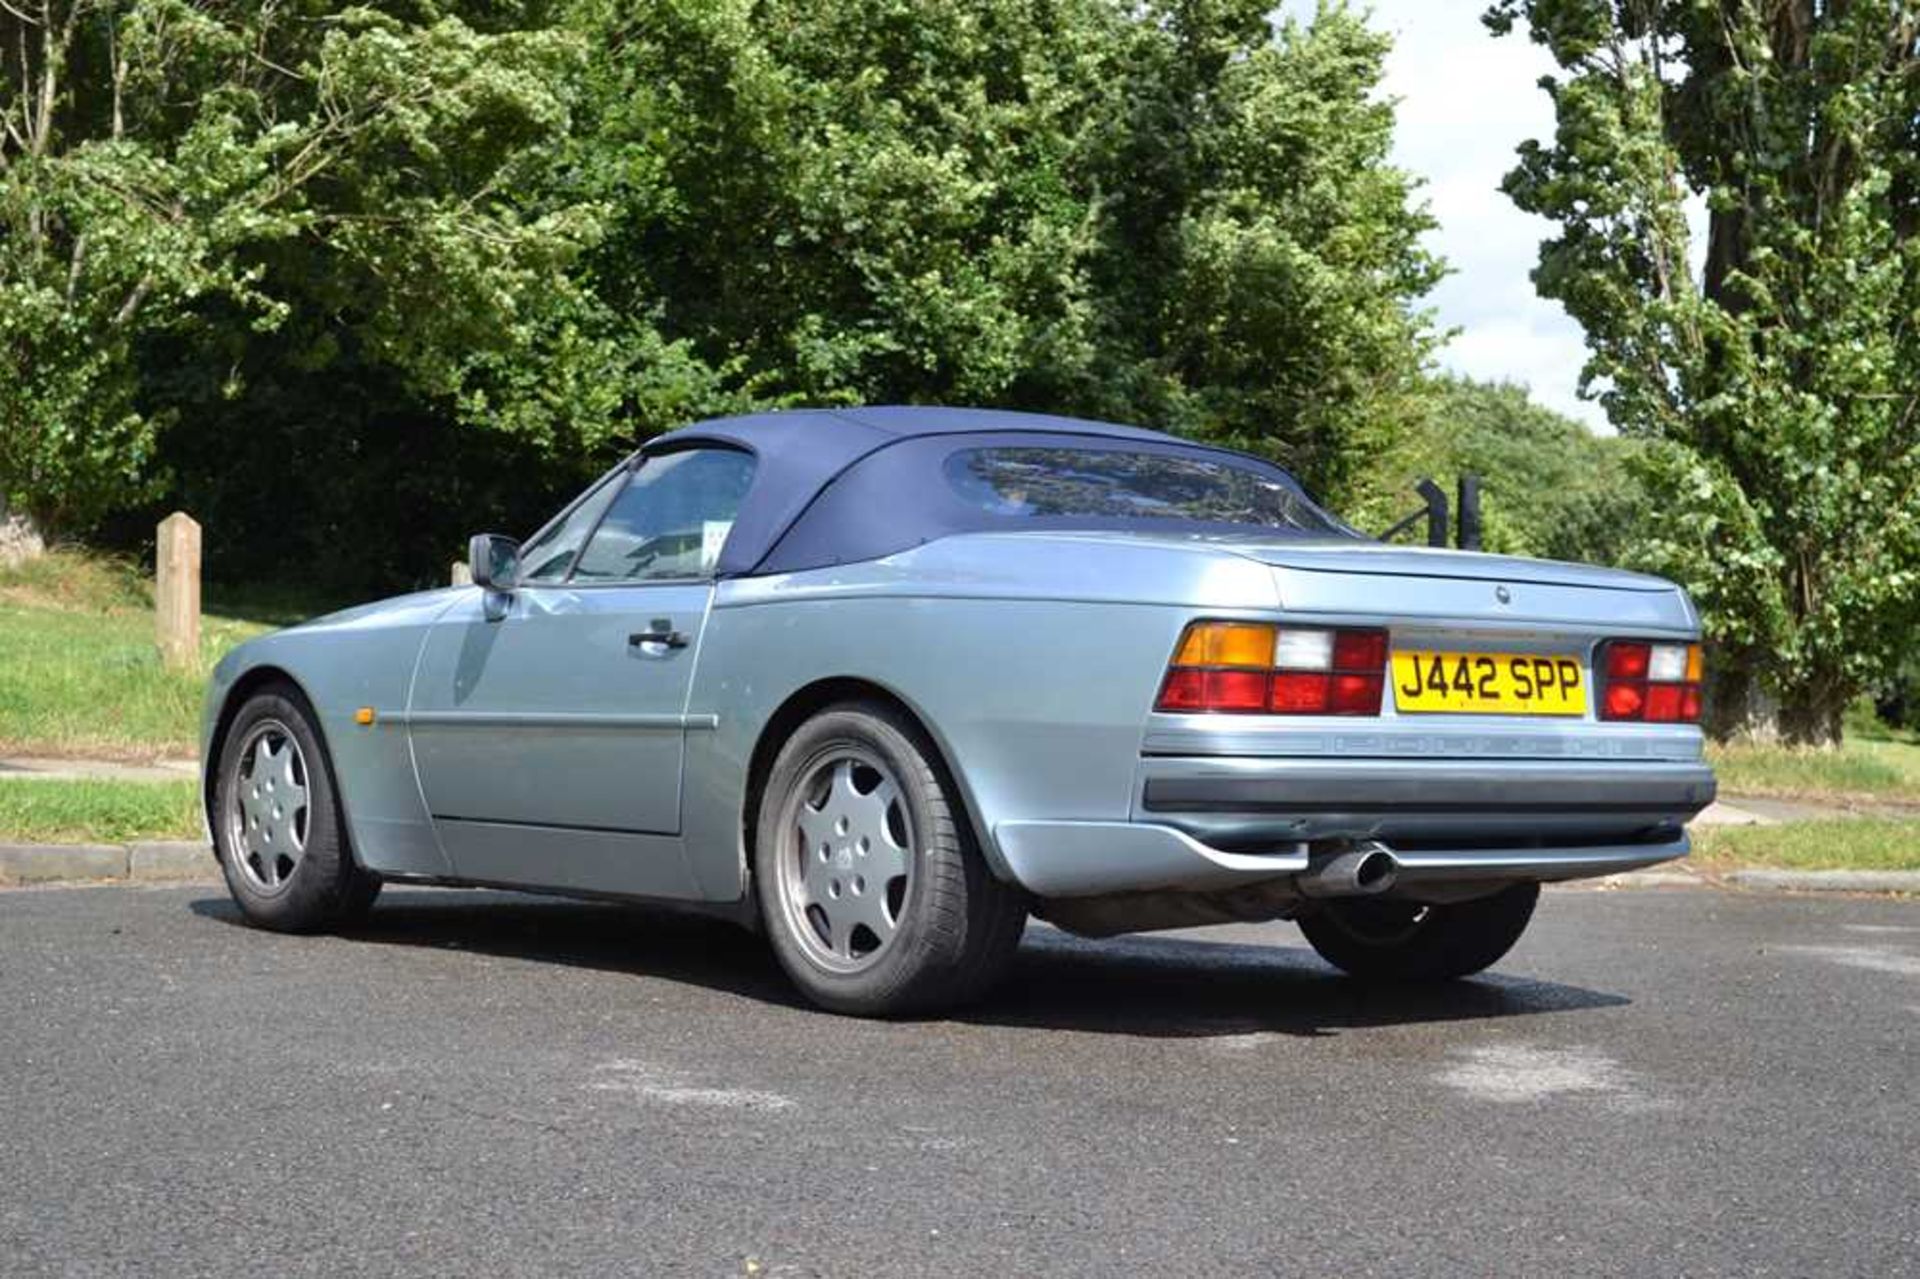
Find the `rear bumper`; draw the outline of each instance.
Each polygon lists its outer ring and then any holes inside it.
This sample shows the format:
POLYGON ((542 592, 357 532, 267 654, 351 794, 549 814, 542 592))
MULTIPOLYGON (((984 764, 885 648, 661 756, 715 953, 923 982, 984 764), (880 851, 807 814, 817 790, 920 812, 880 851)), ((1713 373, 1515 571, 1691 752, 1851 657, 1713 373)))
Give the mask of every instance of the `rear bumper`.
POLYGON ((1698 761, 1300 759, 1239 757, 1146 757, 1135 778, 1133 820, 1172 826, 1208 843, 1231 848, 1268 846, 1275 841, 1376 838, 1390 843, 1472 845, 1534 840, 1555 845, 1633 843, 1672 834, 1715 798, 1712 770, 1698 761))
POLYGON ((1306 871, 1311 854, 1349 841, 1374 840, 1386 844, 1400 862, 1400 884, 1514 880, 1554 881, 1615 873, 1682 857, 1690 850, 1683 824, 1714 799, 1715 783, 1709 767, 1697 761, 1484 760, 1467 763, 1427 760, 1221 757, 1145 757, 1135 779, 1132 821, 1011 821, 994 828, 1000 855, 1015 879, 1037 895, 1058 897, 1159 890, 1215 891, 1306 871))
MULTIPOLYGON (((1212 892, 1298 874, 1309 869, 1309 847, 1303 843, 1264 853, 1234 852, 1213 847, 1170 827, 1128 822, 1006 822, 994 830, 1000 851, 1016 880, 1039 897, 1072 897, 1164 890, 1212 892)), ((1685 831, 1655 842, 1516 848, 1393 848, 1399 867, 1396 886, 1530 880, 1548 882, 1600 876, 1643 868, 1686 856, 1691 846, 1685 831)))

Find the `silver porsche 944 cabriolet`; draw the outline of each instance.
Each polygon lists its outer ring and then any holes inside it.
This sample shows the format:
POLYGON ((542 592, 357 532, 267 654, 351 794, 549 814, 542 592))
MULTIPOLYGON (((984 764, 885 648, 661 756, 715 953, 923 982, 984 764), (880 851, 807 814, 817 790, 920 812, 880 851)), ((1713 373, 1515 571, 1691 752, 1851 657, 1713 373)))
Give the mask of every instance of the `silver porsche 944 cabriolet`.
POLYGON ((202 757, 209 827, 230 890, 251 922, 287 931, 329 928, 366 910, 385 880, 695 904, 764 930, 794 983, 821 1006, 867 1015, 936 1008, 981 992, 1008 965, 1029 914, 1090 936, 1224 921, 1292 918, 1330 963, 1365 979, 1436 980, 1471 974, 1497 961, 1524 931, 1543 883, 1639 868, 1687 853, 1685 822, 1715 794, 1702 754, 1699 619, 1679 588, 1625 571, 1378 544, 1316 506, 1287 473, 1259 459, 1129 427, 1003 411, 881 408, 778 413, 705 423, 653 439, 522 544, 495 534, 472 539, 472 584, 371 604, 247 642, 218 665, 206 701, 202 757))

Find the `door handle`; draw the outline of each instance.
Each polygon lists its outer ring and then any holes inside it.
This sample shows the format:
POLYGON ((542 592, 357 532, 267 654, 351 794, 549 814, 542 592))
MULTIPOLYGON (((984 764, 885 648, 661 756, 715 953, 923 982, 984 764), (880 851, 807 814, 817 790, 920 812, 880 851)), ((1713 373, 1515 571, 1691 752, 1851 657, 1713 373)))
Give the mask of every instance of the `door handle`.
POLYGON ((631 633, 628 638, 629 647, 653 644, 672 649, 684 648, 690 643, 689 638, 685 633, 672 629, 670 619, 655 619, 650 625, 650 630, 631 633))

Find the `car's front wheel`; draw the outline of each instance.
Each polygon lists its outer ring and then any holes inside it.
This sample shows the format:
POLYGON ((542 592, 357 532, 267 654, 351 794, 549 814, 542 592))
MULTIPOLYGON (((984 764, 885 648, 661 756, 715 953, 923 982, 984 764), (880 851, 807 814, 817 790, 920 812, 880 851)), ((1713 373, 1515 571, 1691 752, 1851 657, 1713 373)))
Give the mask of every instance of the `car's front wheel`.
POLYGON ((1351 975, 1371 980, 1410 982, 1451 980, 1478 972, 1500 960, 1520 938, 1531 918, 1539 896, 1538 883, 1517 883, 1488 897, 1446 905, 1432 905, 1382 898, 1335 899, 1297 921, 1309 942, 1321 957, 1351 975))
POLYGON ((981 855, 951 783, 924 734, 909 718, 880 703, 850 703, 827 708, 802 724, 783 745, 767 774, 753 850, 756 885, 768 933, 783 968, 810 999, 828 1009, 859 1015, 889 1015, 945 1008, 982 992, 1004 971, 1018 944, 1028 910, 1024 893, 994 876, 981 855))
POLYGON ((380 890, 380 879, 356 865, 349 849, 331 769, 307 702, 292 687, 268 686, 247 699, 229 726, 219 758, 213 809, 216 851, 230 892, 250 924, 279 931, 308 932, 339 926, 363 914, 380 890))

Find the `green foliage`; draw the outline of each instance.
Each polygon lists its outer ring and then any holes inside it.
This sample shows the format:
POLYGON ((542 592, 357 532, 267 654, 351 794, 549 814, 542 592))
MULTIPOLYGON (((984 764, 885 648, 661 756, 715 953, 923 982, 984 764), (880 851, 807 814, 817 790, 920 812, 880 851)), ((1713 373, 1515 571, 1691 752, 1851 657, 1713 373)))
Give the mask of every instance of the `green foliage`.
POLYGON ((1781 729, 1794 741, 1835 741, 1845 705, 1896 665, 1920 619, 1920 255, 1920 55, 1920 14, 1912 3, 1816 6, 1805 0, 1728 5, 1706 0, 1500 0, 1488 18, 1500 30, 1522 16, 1565 71, 1551 82, 1559 129, 1551 145, 1528 143, 1506 186, 1518 205, 1558 221, 1562 232, 1544 246, 1535 282, 1586 327, 1591 356, 1583 376, 1622 431, 1648 442, 1636 462, 1665 521, 1640 549, 1642 561, 1683 581, 1702 607, 1724 675, 1714 709, 1719 728, 1738 729, 1756 677, 1781 699, 1781 729), (1703 194, 1710 224, 1703 276, 1691 274, 1685 201, 1703 194))
POLYGON ((455 396, 467 387, 469 365, 489 353, 532 353, 523 308, 565 288, 562 268, 595 231, 598 212, 585 205, 554 205, 530 217, 515 199, 571 125, 564 89, 580 56, 579 40, 560 32, 477 33, 454 15, 392 16, 373 6, 201 3, 184 0, 46 0, 0 7, 0 497, 56 528, 85 527, 107 509, 134 503, 164 480, 155 465, 156 437, 178 415, 146 394, 136 359, 141 343, 216 323, 229 347, 285 325, 295 300, 344 328, 420 396, 455 396))
POLYGON ((363 590, 436 580, 474 525, 524 529, 609 455, 692 418, 805 403, 936 402, 1001 405, 1128 419, 1251 447, 1289 464, 1336 502, 1354 492, 1357 460, 1388 450, 1414 407, 1431 325, 1413 303, 1437 278, 1410 180, 1387 164, 1393 109, 1378 93, 1387 40, 1339 4, 1275 25, 1265 0, 985 0, 692 0, 240 5, 220 0, 38 0, 0 7, 0 113, 13 125, 0 156, 0 403, 4 496, 46 520, 83 530, 110 511, 138 536, 149 496, 189 507, 210 527, 209 569, 227 577, 302 569, 329 587, 363 590), (52 32, 57 57, 31 51, 52 32))
POLYGON ((1367 529, 1385 528, 1417 505, 1412 485, 1426 475, 1450 490, 1461 474, 1480 475, 1484 549, 1499 553, 1608 564, 1621 562, 1650 515, 1644 493, 1629 464, 1640 446, 1628 439, 1596 436, 1579 423, 1532 401, 1524 387, 1445 375, 1432 378, 1402 446, 1377 456, 1365 475, 1365 500, 1357 517, 1367 529))
POLYGON ((589 75, 595 125, 576 149, 581 188, 616 212, 590 266, 597 299, 632 353, 622 413, 646 434, 699 410, 801 403, 940 402, 1010 405, 1132 419, 1255 447, 1297 467, 1312 484, 1341 493, 1362 446, 1397 419, 1428 340, 1424 320, 1407 306, 1438 274, 1416 239, 1430 223, 1410 202, 1410 180, 1385 164, 1393 115, 1375 94, 1387 41, 1340 8, 1274 30, 1257 0, 1134 7, 1098 0, 950 5, 882 0, 666 0, 642 7, 607 2, 581 6, 590 45, 608 51, 589 75))

